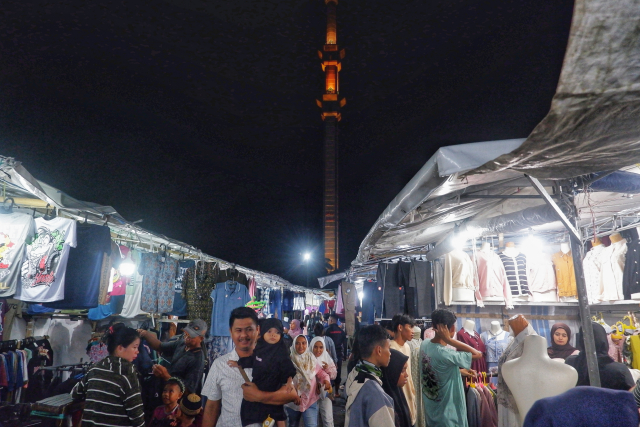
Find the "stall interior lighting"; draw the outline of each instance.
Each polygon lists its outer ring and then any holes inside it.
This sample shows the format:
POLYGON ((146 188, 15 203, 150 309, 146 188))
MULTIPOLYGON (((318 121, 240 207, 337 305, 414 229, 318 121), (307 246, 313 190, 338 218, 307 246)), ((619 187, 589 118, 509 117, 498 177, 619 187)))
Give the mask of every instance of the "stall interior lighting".
POLYGON ((121 275, 124 276, 130 277, 135 271, 135 265, 133 262, 129 261, 123 261, 120 266, 119 269, 121 275))

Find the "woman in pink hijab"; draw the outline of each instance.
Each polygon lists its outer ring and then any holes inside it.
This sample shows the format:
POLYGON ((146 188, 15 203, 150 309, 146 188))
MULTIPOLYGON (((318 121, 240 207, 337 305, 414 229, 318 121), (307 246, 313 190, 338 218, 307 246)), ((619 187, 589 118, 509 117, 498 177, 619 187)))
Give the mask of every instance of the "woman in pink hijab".
POLYGON ((291 326, 289 331, 289 335, 295 340, 295 338, 303 333, 303 331, 300 327, 300 320, 294 318, 291 322, 291 326))

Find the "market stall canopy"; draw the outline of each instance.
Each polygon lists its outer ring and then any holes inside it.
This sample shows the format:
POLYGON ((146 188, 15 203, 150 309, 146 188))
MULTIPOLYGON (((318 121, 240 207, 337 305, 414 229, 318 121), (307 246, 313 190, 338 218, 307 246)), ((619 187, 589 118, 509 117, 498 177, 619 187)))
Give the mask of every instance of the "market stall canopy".
POLYGON ((241 273, 254 277, 258 285, 264 287, 280 287, 300 292, 310 292, 324 299, 331 298, 327 293, 295 285, 278 276, 237 265, 227 261, 205 254, 200 250, 188 244, 142 228, 136 222, 131 222, 122 217, 113 207, 78 200, 55 188, 34 178, 22 164, 12 158, 0 156, 0 182, 3 186, 3 199, 12 198, 19 209, 24 208, 33 209, 34 215, 36 209, 42 213, 49 208, 54 209, 65 216, 90 223, 109 226, 112 235, 118 239, 143 248, 147 250, 153 250, 163 245, 175 255, 183 254, 188 258, 204 260, 210 262, 217 262, 224 269, 234 266, 241 273))
POLYGON ((613 170, 640 162, 640 34, 640 6, 636 0, 607 1, 603 0, 576 0, 568 45, 558 86, 549 113, 518 149, 489 161, 469 174, 476 174, 510 169, 526 173, 537 178, 569 178, 598 171, 613 170))

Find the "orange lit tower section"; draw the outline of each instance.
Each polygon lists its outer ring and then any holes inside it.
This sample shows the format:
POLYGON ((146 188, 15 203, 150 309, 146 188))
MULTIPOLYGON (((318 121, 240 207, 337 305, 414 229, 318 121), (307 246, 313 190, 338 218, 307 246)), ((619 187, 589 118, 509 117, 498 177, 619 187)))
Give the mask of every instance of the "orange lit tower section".
POLYGON ((338 123, 341 119, 340 108, 344 106, 346 102, 345 98, 339 99, 339 73, 341 69, 341 61, 345 55, 345 51, 338 48, 337 40, 336 9, 339 0, 325 0, 327 11, 327 21, 326 42, 322 51, 317 51, 322 62, 322 68, 325 74, 325 89, 321 100, 316 101, 322 109, 322 118, 324 122, 324 213, 323 220, 324 232, 324 248, 325 258, 331 266, 331 270, 337 270, 339 266, 338 211, 338 166, 337 162, 338 142, 338 123))

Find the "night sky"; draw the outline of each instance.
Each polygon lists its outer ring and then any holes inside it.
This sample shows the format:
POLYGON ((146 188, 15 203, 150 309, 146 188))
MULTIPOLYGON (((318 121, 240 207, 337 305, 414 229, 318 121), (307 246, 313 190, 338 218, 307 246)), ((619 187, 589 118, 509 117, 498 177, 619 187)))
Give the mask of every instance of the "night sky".
MULTIPOLYGON (((324 79, 317 53, 324 42, 326 18, 323 0, 144 1, 134 0, 115 2, 4 0, 0 6, 0 154, 17 158, 37 178, 77 198, 111 206, 131 222, 143 218, 141 226, 201 248, 204 252, 251 268, 274 273, 304 286, 305 272, 300 253, 311 249, 317 264, 309 270, 312 277, 322 275, 322 123, 315 99, 321 97, 324 79)), ((573 1, 505 1, 341 0, 338 6, 338 44, 346 49, 340 80, 341 95, 348 100, 341 117, 339 154, 341 267, 346 268, 355 257, 361 241, 384 208, 439 147, 460 143, 526 137, 547 112, 559 77, 571 21, 573 1)))

